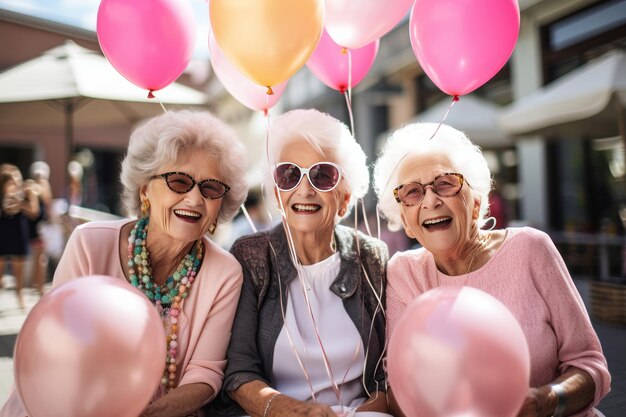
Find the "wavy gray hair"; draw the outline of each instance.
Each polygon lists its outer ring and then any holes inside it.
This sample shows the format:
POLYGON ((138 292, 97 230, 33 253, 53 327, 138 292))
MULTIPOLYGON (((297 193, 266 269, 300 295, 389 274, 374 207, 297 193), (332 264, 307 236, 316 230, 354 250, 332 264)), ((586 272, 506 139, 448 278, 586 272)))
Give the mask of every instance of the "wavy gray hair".
POLYGON ((305 139, 311 144, 313 148, 326 155, 342 168, 347 191, 351 193, 351 199, 344 217, 348 215, 356 200, 363 197, 367 192, 369 185, 369 176, 365 154, 345 124, 328 114, 312 109, 296 109, 283 114, 274 119, 270 126, 268 150, 269 167, 266 167, 265 178, 266 190, 274 190, 274 183, 270 165, 279 162, 281 152, 285 146, 295 141, 305 139))
POLYGON ((233 130, 222 121, 208 112, 184 111, 170 111, 146 121, 133 132, 130 138, 127 155, 122 163, 121 182, 124 188, 123 201, 130 214, 137 214, 140 210, 140 191, 152 176, 160 174, 162 167, 175 162, 180 153, 191 150, 205 151, 218 161, 220 173, 231 190, 224 196, 218 217, 218 222, 222 223, 233 219, 247 195, 248 186, 245 180, 246 159, 245 150, 233 130))
POLYGON ((435 137, 430 140, 437 127, 438 123, 413 123, 396 130, 388 139, 375 165, 374 174, 374 187, 379 200, 379 209, 388 220, 390 230, 399 230, 402 225, 400 214, 401 210, 393 195, 393 189, 398 186, 398 168, 402 160, 406 157, 416 156, 443 155, 449 159, 453 169, 464 176, 469 184, 473 193, 478 195, 481 201, 478 221, 479 227, 485 223, 488 210, 488 197, 492 183, 490 170, 480 148, 472 143, 465 134, 447 125, 441 125, 435 137))

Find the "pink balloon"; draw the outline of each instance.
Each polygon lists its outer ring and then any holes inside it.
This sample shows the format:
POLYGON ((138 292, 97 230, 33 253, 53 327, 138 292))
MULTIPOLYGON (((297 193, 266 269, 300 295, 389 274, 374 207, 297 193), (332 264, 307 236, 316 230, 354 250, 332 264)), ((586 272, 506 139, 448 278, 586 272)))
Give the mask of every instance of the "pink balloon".
POLYGON ((307 66, 319 80, 328 86, 341 92, 347 90, 351 80, 351 88, 360 83, 372 66, 377 54, 380 42, 377 40, 363 47, 356 49, 348 49, 350 53, 350 58, 347 52, 343 52, 344 48, 333 41, 325 29, 315 50, 307 62, 307 66), (349 69, 349 57, 351 61, 351 72, 349 69), (350 71, 353 75, 349 78, 350 71))
POLYGON ((487 293, 471 287, 448 287, 444 286, 428 291, 416 299, 403 313, 389 341, 388 366, 390 384, 402 410, 408 416, 450 417, 454 416, 495 417, 516 417, 528 391, 530 372, 530 362, 528 346, 522 329, 512 313, 499 301, 487 293))
POLYGON ((104 276, 92 276, 73 280, 58 287, 43 297, 30 312, 17 338, 14 359, 14 370, 17 391, 30 417, 137 417, 144 409, 156 391, 163 374, 166 356, 164 327, 158 313, 147 297, 123 280, 104 276))
POLYGON ((391 1, 373 0, 333 0, 326 3, 325 27, 332 39, 341 46, 354 49, 363 47, 380 38, 391 30, 408 12, 414 0, 395 0, 391 1))
POLYGON ((517 0, 416 0, 411 12, 410 21, 410 38, 414 53, 425 72, 434 83, 444 92, 451 95, 462 95, 467 94, 480 87, 494 76, 505 64, 513 52, 518 37, 520 24, 520 13, 517 0))
POLYGON ((228 60, 225 56, 212 31, 209 32, 209 50, 211 59, 210 61, 217 77, 226 90, 236 99, 241 103, 252 110, 267 111, 275 105, 279 100, 287 84, 287 80, 281 83, 272 87, 273 94, 267 95, 268 89, 253 82, 238 71, 228 60))
POLYGON ((188 1, 172 0, 102 0, 98 9, 97 24, 98 41, 103 52, 115 69, 131 82, 150 91, 158 90, 174 82, 186 68, 193 54, 196 32, 195 16, 192 7, 188 1))

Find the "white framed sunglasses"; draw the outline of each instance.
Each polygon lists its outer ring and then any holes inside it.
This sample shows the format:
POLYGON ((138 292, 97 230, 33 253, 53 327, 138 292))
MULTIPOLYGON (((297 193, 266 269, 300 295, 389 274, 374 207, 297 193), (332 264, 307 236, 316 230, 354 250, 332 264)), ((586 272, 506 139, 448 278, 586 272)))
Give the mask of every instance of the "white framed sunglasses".
POLYGON ((273 176, 274 182, 278 189, 285 192, 293 190, 298 187, 301 182, 305 174, 309 182, 314 189, 320 192, 329 192, 336 188, 342 177, 342 170, 340 166, 331 162, 320 162, 310 166, 309 168, 303 168, 292 162, 281 162, 273 166, 273 176))

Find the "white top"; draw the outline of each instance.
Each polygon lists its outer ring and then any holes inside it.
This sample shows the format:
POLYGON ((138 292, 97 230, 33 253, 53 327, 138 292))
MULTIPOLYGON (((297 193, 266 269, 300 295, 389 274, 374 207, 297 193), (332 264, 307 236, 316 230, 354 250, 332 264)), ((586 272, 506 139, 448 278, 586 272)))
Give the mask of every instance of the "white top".
POLYGON ((342 299, 329 290, 340 270, 340 255, 336 253, 317 264, 301 267, 302 273, 288 285, 288 294, 283 327, 275 345, 272 378, 273 384, 277 390, 286 395, 304 401, 312 399, 311 390, 302 367, 298 361, 298 357, 306 370, 317 402, 333 406, 341 404, 351 409, 363 403, 367 399, 361 396, 363 391, 361 380, 365 358, 363 345, 359 332, 344 308, 342 299), (316 325, 329 364, 342 400, 338 400, 323 359, 324 356, 315 329, 316 325), (303 283, 308 297, 309 309, 303 288, 303 283))

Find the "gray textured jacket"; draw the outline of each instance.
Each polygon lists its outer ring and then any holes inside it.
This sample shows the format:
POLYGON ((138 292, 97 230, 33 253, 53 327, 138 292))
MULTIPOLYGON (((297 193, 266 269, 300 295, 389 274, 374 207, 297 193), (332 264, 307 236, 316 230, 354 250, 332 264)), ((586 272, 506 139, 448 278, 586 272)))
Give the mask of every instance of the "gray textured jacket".
MULTIPOLYGON (((282 295, 283 303, 287 302, 287 286, 298 274, 290 258, 285 234, 282 224, 269 231, 242 237, 235 242, 231 251, 243 267, 244 282, 233 327, 232 336, 228 350, 228 363, 221 395, 210 406, 210 416, 233 416, 246 414, 226 395, 243 384, 255 380, 260 380, 272 386, 271 379, 275 344, 283 325, 279 296, 282 295), (282 289, 279 289, 279 274, 282 289)), ((369 346, 365 370, 365 381, 368 391, 385 390, 384 372, 380 358, 385 344, 385 320, 372 289, 366 281, 361 265, 366 270, 380 300, 384 302, 385 275, 388 252, 386 245, 381 241, 358 232, 360 259, 357 251, 354 229, 336 225, 335 238, 341 261, 340 272, 329 289, 342 299, 346 311, 359 331, 365 347, 369 346), (374 320, 373 333, 369 336, 373 316, 374 320)))

